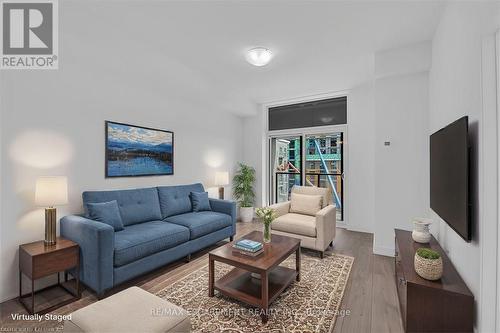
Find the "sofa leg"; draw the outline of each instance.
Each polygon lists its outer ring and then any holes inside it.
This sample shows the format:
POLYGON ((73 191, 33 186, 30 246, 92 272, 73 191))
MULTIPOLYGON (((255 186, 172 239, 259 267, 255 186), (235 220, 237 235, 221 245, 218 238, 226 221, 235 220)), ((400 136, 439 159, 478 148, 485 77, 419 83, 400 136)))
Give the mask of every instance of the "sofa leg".
POLYGON ((96 295, 98 300, 101 300, 105 298, 105 291, 101 291, 103 292, 96 293, 98 294, 96 295))
POLYGON ((191 254, 188 254, 186 257, 185 261, 188 263, 191 261, 191 254))
POLYGON ((234 236, 230 236, 229 240, 230 240, 231 243, 234 239, 234 236))
POLYGON ((333 248, 334 246, 334 242, 333 239, 329 245, 329 247, 333 248))
POLYGON ((320 258, 323 259, 324 257, 324 251, 320 251, 320 258))

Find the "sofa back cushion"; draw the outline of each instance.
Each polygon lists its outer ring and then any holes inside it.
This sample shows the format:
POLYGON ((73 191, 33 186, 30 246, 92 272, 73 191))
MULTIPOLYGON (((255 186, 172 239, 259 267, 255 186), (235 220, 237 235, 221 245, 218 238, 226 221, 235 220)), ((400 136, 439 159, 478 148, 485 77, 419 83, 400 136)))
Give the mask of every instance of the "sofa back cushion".
POLYGON ((172 216, 190 212, 192 211, 192 205, 190 195, 191 192, 204 192, 204 187, 200 182, 195 184, 186 185, 170 186, 162 186, 158 187, 158 192, 162 216, 162 218, 166 218, 172 216))
POLYGON ((89 217, 87 205, 89 203, 98 203, 107 202, 115 200, 117 201, 124 226, 130 225, 138 223, 156 220, 161 220, 161 213, 157 189, 155 188, 142 188, 140 189, 104 191, 86 191, 82 193, 84 207, 86 215, 89 217))

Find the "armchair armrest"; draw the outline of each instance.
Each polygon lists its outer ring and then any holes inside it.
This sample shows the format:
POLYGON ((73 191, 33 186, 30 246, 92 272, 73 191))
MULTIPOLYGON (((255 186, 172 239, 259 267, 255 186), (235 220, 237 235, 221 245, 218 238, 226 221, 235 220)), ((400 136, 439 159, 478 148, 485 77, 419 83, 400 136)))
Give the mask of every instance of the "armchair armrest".
POLYGON ((277 203, 269 206, 269 208, 274 209, 276 212, 276 217, 279 217, 283 215, 288 214, 290 210, 290 201, 286 201, 286 202, 277 203))
POLYGON ((316 243, 321 245, 322 249, 326 249, 330 243, 330 242, 334 240, 336 232, 336 209, 334 205, 328 205, 315 214, 316 218, 317 239, 318 243, 316 243))
POLYGON ((114 247, 114 229, 109 225, 79 216, 71 215, 62 218, 60 222, 60 235, 77 243, 78 243, 80 248, 80 279, 87 285, 101 295, 107 289, 113 287, 113 269, 114 247))
POLYGON ((236 225, 235 225, 237 217, 236 212, 236 203, 235 201, 210 198, 209 200, 210 204, 211 207, 213 211, 226 214, 231 216, 233 229, 233 236, 236 232, 236 225))

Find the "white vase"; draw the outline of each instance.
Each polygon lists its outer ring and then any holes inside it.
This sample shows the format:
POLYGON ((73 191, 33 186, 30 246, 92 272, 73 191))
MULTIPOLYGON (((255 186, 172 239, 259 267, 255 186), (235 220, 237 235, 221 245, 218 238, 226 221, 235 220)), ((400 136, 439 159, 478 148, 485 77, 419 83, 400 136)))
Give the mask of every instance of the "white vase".
POLYGON ((242 222, 250 222, 253 220, 254 212, 254 207, 240 207, 240 218, 242 222))
POLYGON ((429 230, 429 226, 433 223, 431 219, 423 218, 416 218, 413 220, 414 228, 412 233, 412 237, 415 242, 422 243, 428 243, 431 239, 431 235, 429 230))

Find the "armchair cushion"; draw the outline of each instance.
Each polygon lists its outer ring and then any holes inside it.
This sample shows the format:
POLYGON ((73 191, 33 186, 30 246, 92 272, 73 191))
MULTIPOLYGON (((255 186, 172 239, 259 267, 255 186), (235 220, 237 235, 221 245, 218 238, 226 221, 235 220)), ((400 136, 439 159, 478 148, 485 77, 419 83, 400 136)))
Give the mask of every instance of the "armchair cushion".
POLYGON ((290 213, 294 213, 315 216, 317 212, 318 212, 322 209, 322 205, 323 197, 320 195, 307 195, 295 193, 291 192, 291 200, 290 213))
POLYGON ((322 208, 324 208, 330 204, 331 202, 331 192, 328 188, 324 188, 313 186, 293 186, 291 193, 292 192, 293 193, 305 195, 321 195, 323 198, 322 204, 322 208))
POLYGON ((289 213, 276 218, 271 224, 271 229, 284 232, 311 237, 316 237, 317 233, 316 228, 316 217, 308 215, 299 214, 293 213, 289 213))
POLYGON ((271 208, 275 211, 276 215, 276 218, 287 214, 290 212, 290 201, 285 201, 287 202, 282 202, 271 205, 271 206, 268 207, 271 208))

